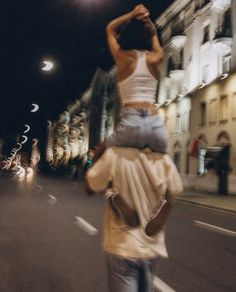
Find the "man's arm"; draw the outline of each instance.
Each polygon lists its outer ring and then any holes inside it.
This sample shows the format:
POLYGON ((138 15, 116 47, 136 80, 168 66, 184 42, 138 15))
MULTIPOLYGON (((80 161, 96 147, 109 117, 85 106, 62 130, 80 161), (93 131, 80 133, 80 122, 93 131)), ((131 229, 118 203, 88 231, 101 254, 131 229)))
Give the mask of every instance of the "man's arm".
POLYGON ((101 192, 105 190, 109 184, 112 178, 112 173, 111 169, 112 163, 112 151, 111 149, 107 149, 103 155, 89 168, 85 175, 85 188, 88 193, 97 192, 101 192))
POLYGON ((94 189, 93 191, 91 187, 90 187, 87 175, 87 172, 86 172, 84 177, 84 181, 85 191, 89 194, 90 194, 94 193, 94 189))
POLYGON ((161 231, 164 227, 166 223, 168 217, 173 207, 174 201, 168 198, 168 192, 166 195, 166 202, 161 206, 160 210, 158 210, 157 214, 149 221, 145 228, 145 234, 151 237, 154 236, 161 231))

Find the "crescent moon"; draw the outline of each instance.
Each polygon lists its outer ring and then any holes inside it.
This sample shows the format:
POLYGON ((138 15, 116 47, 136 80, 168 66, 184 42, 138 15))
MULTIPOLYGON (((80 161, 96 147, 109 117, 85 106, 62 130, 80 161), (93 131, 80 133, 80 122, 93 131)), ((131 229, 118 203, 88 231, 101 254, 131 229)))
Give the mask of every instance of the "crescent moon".
POLYGON ((31 111, 31 112, 35 112, 38 111, 39 107, 37 104, 32 104, 33 108, 31 111))
POLYGON ((22 138, 24 138, 24 140, 20 143, 23 144, 28 140, 27 136, 23 135, 22 134, 22 138))
POLYGON ((48 71, 53 70, 51 69, 55 66, 54 65, 51 61, 45 61, 47 60, 43 61, 44 65, 44 67, 42 67, 42 71, 48 71))
POLYGON ((24 132, 25 133, 26 133, 30 130, 30 126, 29 125, 25 125, 26 129, 24 132))

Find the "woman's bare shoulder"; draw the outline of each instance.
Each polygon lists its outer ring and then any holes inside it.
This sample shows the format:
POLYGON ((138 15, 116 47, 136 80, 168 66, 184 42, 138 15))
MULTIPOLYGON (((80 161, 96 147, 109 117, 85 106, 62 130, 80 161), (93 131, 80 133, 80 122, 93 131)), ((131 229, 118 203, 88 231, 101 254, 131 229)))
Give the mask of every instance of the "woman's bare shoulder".
POLYGON ((125 64, 136 61, 137 57, 137 51, 133 50, 121 50, 121 52, 119 56, 116 61, 121 64, 125 64))

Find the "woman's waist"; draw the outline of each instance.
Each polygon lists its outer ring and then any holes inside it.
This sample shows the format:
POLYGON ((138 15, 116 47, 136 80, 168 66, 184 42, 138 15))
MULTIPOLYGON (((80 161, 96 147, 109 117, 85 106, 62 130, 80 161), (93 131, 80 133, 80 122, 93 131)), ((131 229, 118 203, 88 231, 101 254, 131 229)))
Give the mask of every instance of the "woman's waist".
POLYGON ((140 101, 136 100, 137 101, 133 100, 135 101, 127 101, 123 103, 123 107, 126 108, 143 109, 148 109, 152 108, 155 103, 156 102, 152 100, 148 101, 142 101, 144 100, 140 101))
POLYGON ((159 107, 157 103, 151 103, 145 102, 141 103, 137 103, 133 102, 135 103, 125 104, 123 107, 123 113, 136 114, 143 116, 152 115, 157 115, 158 113, 158 109, 159 107))

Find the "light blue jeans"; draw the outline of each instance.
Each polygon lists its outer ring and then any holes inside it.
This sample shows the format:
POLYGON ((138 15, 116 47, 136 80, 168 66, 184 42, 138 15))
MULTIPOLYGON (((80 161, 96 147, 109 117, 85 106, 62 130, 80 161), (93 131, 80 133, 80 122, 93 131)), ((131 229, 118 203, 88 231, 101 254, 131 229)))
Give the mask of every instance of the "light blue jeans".
POLYGON ((168 142, 167 139, 167 132, 162 120, 159 115, 153 114, 147 109, 140 109, 126 108, 122 111, 120 123, 115 131, 111 136, 106 139, 106 147, 116 146, 131 147, 142 149, 149 147, 152 151, 156 152, 167 153, 168 142))
POLYGON ((154 292, 153 281, 153 276, 156 272, 159 259, 157 258, 143 260, 135 259, 127 259, 113 255, 109 254, 107 255, 108 277, 109 292, 154 292))

